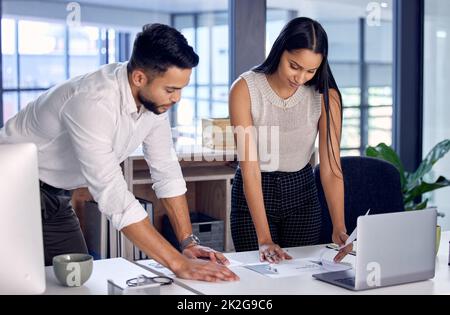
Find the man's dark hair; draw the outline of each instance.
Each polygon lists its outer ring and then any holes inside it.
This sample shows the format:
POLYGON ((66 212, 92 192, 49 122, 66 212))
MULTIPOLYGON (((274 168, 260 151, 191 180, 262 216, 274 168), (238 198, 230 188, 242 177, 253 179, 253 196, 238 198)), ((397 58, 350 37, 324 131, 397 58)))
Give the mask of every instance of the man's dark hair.
POLYGON ((169 26, 155 23, 144 25, 142 31, 138 33, 134 42, 132 54, 127 66, 129 74, 134 70, 141 69, 151 76, 158 75, 166 72, 169 67, 175 66, 182 69, 190 69, 196 67, 199 61, 199 57, 188 43, 185 37, 177 30, 169 26))

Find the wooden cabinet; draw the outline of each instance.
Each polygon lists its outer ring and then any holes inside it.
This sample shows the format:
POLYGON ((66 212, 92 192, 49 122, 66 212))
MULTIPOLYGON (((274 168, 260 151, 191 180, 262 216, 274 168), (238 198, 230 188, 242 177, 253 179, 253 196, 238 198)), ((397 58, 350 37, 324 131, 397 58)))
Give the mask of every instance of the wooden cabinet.
MULTIPOLYGON (((187 151, 179 150, 179 157, 182 170, 187 186, 187 191, 186 196, 190 212, 199 212, 220 220, 224 220, 224 239, 225 251, 233 251, 234 247, 232 243, 229 219, 231 207, 231 186, 235 171, 237 166, 236 157, 233 151, 216 151, 200 147, 196 147, 191 153, 182 153, 187 151)), ((124 161, 123 166, 124 177, 128 185, 129 190, 137 197, 151 201, 153 205, 154 225, 159 232, 162 228, 162 220, 165 213, 165 209, 157 198, 152 188, 152 182, 147 164, 143 156, 142 151, 138 150, 131 156, 124 161)), ((118 255, 130 259, 133 255, 133 245, 122 235, 118 234, 120 239, 119 243, 120 249, 118 255)))

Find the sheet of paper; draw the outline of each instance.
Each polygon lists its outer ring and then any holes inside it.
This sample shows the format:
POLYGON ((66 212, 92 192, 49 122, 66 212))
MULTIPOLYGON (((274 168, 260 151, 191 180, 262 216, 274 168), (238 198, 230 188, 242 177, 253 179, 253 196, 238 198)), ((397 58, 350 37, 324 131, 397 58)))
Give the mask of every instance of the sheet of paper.
POLYGON ((254 271, 259 273, 263 275, 275 275, 278 273, 269 265, 271 264, 252 264, 244 266, 246 268, 254 271))
POLYGON ((243 266, 245 264, 243 263, 232 259, 228 259, 230 263, 231 264, 227 265, 228 268, 235 267, 243 266))
MULTIPOLYGON (((344 245, 343 245, 338 248, 339 250, 344 248, 355 241, 357 236, 357 227, 355 227, 355 228, 346 241, 344 245)), ((370 209, 366 212, 365 216, 369 215, 370 209)))
POLYGON ((330 272, 343 271, 348 270, 352 268, 352 265, 348 263, 335 263, 334 261, 326 260, 322 260, 322 263, 321 261, 323 271, 330 272))
POLYGON ((352 268, 351 264, 347 262, 342 262, 338 263, 334 262, 335 253, 327 249, 325 249, 321 252, 319 260, 323 270, 327 272, 343 271, 348 270, 352 268))
POLYGON ((244 267, 269 277, 274 278, 290 277, 312 272, 316 273, 322 269, 320 265, 308 259, 295 259, 291 260, 285 260, 277 264, 262 263, 258 264, 253 264, 245 265, 244 267))
POLYGON ((147 260, 149 261, 144 261, 146 262, 142 264, 153 269, 161 273, 166 276, 173 277, 175 276, 173 272, 172 271, 161 264, 154 260, 147 260))
POLYGON ((261 263, 244 265, 243 267, 259 273, 270 278, 278 278, 298 276, 307 273, 318 273, 347 270, 352 268, 352 265, 347 263, 336 263, 321 257, 319 258, 306 258, 289 260, 285 260, 278 264, 261 263))

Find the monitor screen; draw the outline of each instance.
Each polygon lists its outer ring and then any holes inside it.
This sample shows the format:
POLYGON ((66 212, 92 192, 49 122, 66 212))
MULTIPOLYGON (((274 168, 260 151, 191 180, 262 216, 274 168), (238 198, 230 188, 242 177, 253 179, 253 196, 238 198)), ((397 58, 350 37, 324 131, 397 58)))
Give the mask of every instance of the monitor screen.
POLYGON ((45 291, 45 273, 42 226, 41 216, 37 149, 34 144, 24 143, 22 144, 14 144, 0 145, 0 247, 2 252, 0 262, 0 294, 39 294, 45 291))

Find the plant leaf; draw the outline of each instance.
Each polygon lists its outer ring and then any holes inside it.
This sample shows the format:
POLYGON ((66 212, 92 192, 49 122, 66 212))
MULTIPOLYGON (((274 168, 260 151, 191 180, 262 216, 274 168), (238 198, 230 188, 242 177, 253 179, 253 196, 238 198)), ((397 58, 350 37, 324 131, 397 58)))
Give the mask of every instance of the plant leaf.
POLYGON ((376 158, 380 157, 379 156, 379 154, 376 148, 371 146, 369 146, 367 147, 365 152, 366 156, 376 158))
POLYGON ((370 146, 366 148, 366 156, 380 159, 389 162, 395 166, 400 173, 401 187, 405 187, 406 177, 403 165, 399 157, 395 151, 389 146, 384 143, 380 143, 375 148, 370 146))
POLYGON ((429 199, 426 199, 426 200, 418 204, 414 205, 413 209, 411 210, 422 210, 426 208, 427 206, 427 202, 428 204, 429 199))
POLYGON ((405 203, 405 211, 409 211, 422 210, 426 208, 428 203, 429 199, 426 199, 426 200, 418 204, 415 204, 414 202, 410 202, 406 205, 405 203))
POLYGON ((435 183, 431 183, 421 182, 421 184, 417 186, 416 186, 405 194, 404 198, 404 202, 405 204, 409 202, 414 200, 415 198, 419 197, 425 193, 429 192, 449 186, 450 186, 450 181, 445 178, 445 177, 442 176, 438 178, 438 179, 435 183))
POLYGON ((418 168, 413 174, 408 182, 408 188, 412 188, 418 181, 422 179, 423 176, 430 172, 434 164, 440 159, 447 154, 450 149, 450 138, 439 143, 432 149, 421 163, 418 168))

